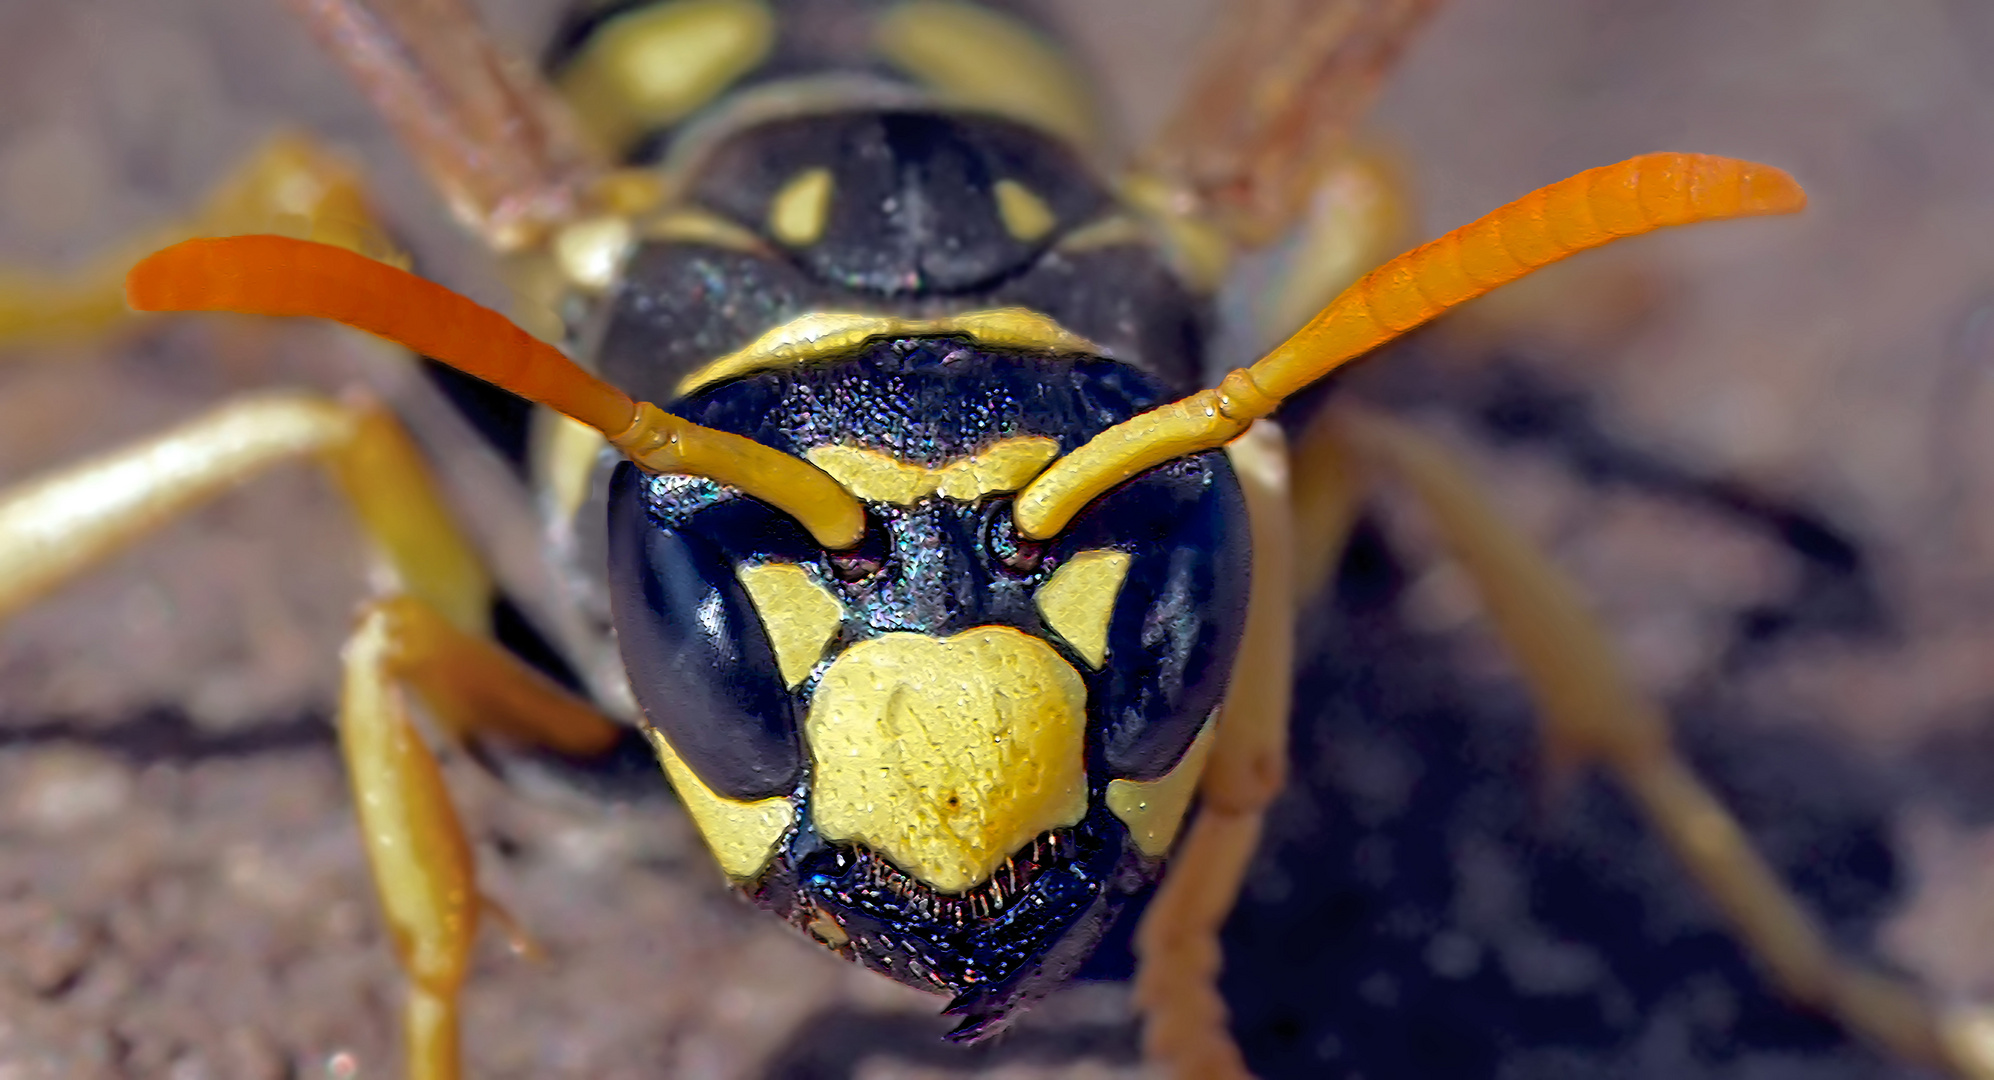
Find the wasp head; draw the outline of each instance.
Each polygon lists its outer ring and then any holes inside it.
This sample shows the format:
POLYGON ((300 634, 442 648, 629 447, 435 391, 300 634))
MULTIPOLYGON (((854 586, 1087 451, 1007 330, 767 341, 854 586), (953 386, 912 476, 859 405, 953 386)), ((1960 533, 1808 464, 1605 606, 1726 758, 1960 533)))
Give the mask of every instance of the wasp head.
POLYGON ((962 1039, 992 1031, 1009 1010, 1070 978, 1127 901, 1153 883, 1195 785, 1204 731, 1222 696, 1243 622, 1247 569, 1243 498, 1222 453, 1203 453, 1158 467, 1112 490, 1047 541, 1026 540, 1012 525, 1012 496, 1059 454, 1169 396, 1155 381, 1119 363, 996 351, 952 337, 882 339, 839 361, 706 387, 673 408, 683 417, 811 460, 867 506, 866 538, 849 551, 827 551, 780 511, 711 480, 621 470, 611 488, 611 576, 615 618, 627 667, 668 772, 726 871, 747 894, 839 952, 908 983, 953 996, 962 1039))

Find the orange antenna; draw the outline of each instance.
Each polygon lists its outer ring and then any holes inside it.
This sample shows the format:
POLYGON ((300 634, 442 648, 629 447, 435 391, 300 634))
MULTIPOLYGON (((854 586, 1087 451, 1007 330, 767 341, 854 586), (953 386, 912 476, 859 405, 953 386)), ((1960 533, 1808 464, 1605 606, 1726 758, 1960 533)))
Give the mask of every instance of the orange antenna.
POLYGON ((687 422, 647 402, 637 402, 497 313, 433 282, 337 246, 274 236, 189 240, 146 257, 126 275, 127 303, 139 311, 222 311, 329 319, 375 334, 567 415, 599 431, 635 463, 651 472, 702 476, 738 488, 794 516, 825 546, 839 550, 855 544, 863 532, 863 507, 830 476, 808 462, 745 438, 687 422))
POLYGON ((1090 501, 1129 478, 1179 457, 1224 445, 1296 392, 1338 367, 1414 329, 1449 309, 1575 253, 1667 226, 1731 218, 1796 212, 1805 206, 1805 193, 1787 173, 1768 166, 1708 155, 1659 152, 1586 172, 1539 190, 1382 266, 1342 293, 1300 330, 1249 368, 1232 370, 1219 386, 1150 410, 1104 432, 1055 462, 1020 493, 1013 513, 1021 533, 1038 540, 1054 536, 1090 501))

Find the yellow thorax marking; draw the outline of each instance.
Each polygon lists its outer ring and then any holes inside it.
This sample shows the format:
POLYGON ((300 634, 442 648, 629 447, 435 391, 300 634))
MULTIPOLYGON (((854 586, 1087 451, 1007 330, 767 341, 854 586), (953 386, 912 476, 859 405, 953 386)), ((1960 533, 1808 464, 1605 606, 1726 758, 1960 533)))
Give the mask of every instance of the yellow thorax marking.
POLYGON ((972 502, 985 495, 1018 491, 1039 474, 1058 454, 1058 441, 1047 437, 1030 436, 1004 439, 973 455, 932 468, 871 449, 836 445, 815 446, 804 454, 810 462, 831 475, 850 493, 861 500, 907 506, 936 494, 961 502, 972 502))
POLYGON ((677 395, 686 395, 718 382, 766 370, 788 368, 835 358, 854 350, 873 338, 962 335, 987 345, 1059 354, 1104 355, 1100 346, 1069 331, 1044 315, 1022 308, 1000 308, 932 318, 840 313, 809 313, 766 332, 744 348, 710 362, 683 378, 676 388, 677 395))
POLYGON ((983 6, 951 0, 911 0, 888 11, 875 27, 875 44, 885 59, 938 91, 947 103, 978 109, 1030 123, 1089 149, 1097 145, 1098 122, 1086 84, 1057 46, 1026 23, 983 6))
POLYGON ((840 626, 844 613, 841 601, 799 565, 774 563, 737 568, 737 576, 744 586, 769 637, 782 677, 790 688, 800 685, 808 676, 840 626))
POLYGON ((795 822, 797 811, 792 800, 782 795, 749 802, 733 799, 714 793, 683 760, 659 729, 646 725, 643 729, 673 787, 690 814, 724 873, 737 882, 752 881, 772 860, 776 845, 795 822))
POLYGON ((1141 853, 1150 858, 1158 858, 1167 853, 1174 842, 1200 778, 1218 726, 1218 714, 1216 710, 1206 721, 1196 738, 1175 767, 1163 776, 1151 781, 1116 779, 1109 783, 1106 795, 1107 806, 1128 828, 1131 838, 1141 853))
POLYGON ((813 762, 812 815, 818 832, 827 840, 862 844, 918 880, 944 894, 960 894, 988 880, 1007 859, 1040 834, 1079 823, 1087 808, 1085 760, 1086 690, 1079 674, 1046 642, 1010 627, 979 627, 943 640, 905 631, 863 641, 843 651, 822 675, 804 727, 813 762))
POLYGON ((1014 239, 1024 243, 1034 242, 1042 238, 1056 226, 1057 220, 1052 210, 1039 195, 1020 182, 1009 179, 999 179, 994 186, 994 195, 1001 221, 1014 239))
POLYGON ((1151 228, 1135 217, 1125 213, 1115 212, 1096 219, 1069 231, 1059 239, 1056 249, 1062 252, 1073 253, 1150 243, 1154 240, 1151 228))
POLYGON ((693 207, 679 206, 670 209, 638 224, 638 235, 644 240, 698 244, 755 254, 771 250, 763 238, 745 227, 711 212, 693 207))
POLYGON ((784 184, 771 201, 768 217, 769 231, 779 240, 792 247, 803 247, 814 243, 821 238, 827 226, 833 187, 833 176, 827 167, 818 166, 803 170, 784 184))
POLYGON ((607 150, 618 151, 645 131, 674 124, 718 96, 728 86, 761 63, 776 39, 775 18, 763 0, 677 0, 621 15, 610 21, 562 76, 559 85, 580 118, 607 150))
POLYGON ((1060 567, 1036 592, 1034 600, 1048 626, 1075 649, 1090 666, 1098 670, 1106 659, 1108 627, 1132 557, 1124 552, 1101 549, 1078 552, 1060 567))

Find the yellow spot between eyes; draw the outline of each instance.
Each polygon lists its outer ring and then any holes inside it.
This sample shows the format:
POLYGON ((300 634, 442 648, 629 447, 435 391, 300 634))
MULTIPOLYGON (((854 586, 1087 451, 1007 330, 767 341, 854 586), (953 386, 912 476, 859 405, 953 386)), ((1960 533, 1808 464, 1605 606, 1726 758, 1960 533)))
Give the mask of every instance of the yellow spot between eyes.
POLYGON ((1067 642, 1092 668, 1100 669, 1106 657, 1108 629, 1131 559, 1127 553, 1108 550, 1087 550, 1073 555, 1039 589, 1033 598, 1048 626, 1067 642))
POLYGON ((1041 239, 1055 227, 1056 219, 1047 204, 1032 190, 1014 180, 1001 179, 994 186, 994 193, 1000 217, 1008 232, 1020 242, 1031 243, 1041 239))
POLYGON ((782 187, 771 202, 768 223, 771 234, 784 243, 794 247, 801 247, 814 243, 821 238, 827 225, 834 178, 826 167, 814 167, 802 171, 782 187))
POLYGON ((737 576, 748 593, 767 633, 785 684, 792 688, 804 682, 843 621, 843 608, 838 599, 801 567, 790 563, 738 567, 737 576))

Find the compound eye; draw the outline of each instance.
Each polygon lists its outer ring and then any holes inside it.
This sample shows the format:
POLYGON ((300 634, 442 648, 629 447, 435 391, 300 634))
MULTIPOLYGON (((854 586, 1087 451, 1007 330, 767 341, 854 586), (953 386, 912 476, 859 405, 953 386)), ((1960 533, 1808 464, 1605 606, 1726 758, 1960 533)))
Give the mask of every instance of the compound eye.
POLYGON ((1042 565, 1046 552, 1045 542, 1030 539, 1018 531, 1015 524, 1009 500, 1003 500, 1001 504, 994 505, 985 532, 986 547, 993 562, 1016 576, 1028 576, 1037 572, 1042 565))
MULTIPOLYGON (((749 499, 730 499, 669 526, 648 514, 643 490, 648 481, 626 462, 611 481, 608 568, 612 614, 625 667, 638 703, 693 773, 717 795, 734 800, 756 800, 789 793, 804 769, 798 710, 785 676, 809 665, 808 645, 784 641, 791 661, 785 666, 740 575, 741 551, 772 530, 801 531, 778 512, 749 499)), ((764 588, 765 595, 780 595, 780 588, 764 588)))
POLYGON ((1055 543, 1055 551, 1069 552, 1034 596, 1047 625, 1091 665, 1089 708, 1096 720, 1104 775, 1131 781, 1156 781, 1173 770, 1224 693, 1245 620, 1250 550, 1244 499, 1237 479, 1224 453, 1205 453, 1154 469, 1119 486, 1076 515, 1055 543), (1102 625, 1102 611, 1112 602, 1113 610, 1102 625))

